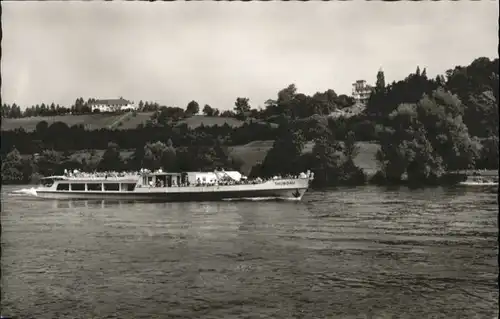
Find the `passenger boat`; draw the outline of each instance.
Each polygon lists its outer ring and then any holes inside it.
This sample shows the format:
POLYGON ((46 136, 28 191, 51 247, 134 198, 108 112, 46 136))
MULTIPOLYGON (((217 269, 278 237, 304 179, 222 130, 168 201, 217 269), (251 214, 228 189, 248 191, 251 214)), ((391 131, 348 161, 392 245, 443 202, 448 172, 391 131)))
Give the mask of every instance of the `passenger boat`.
POLYGON ((41 185, 26 192, 40 198, 53 199, 107 199, 130 200, 149 200, 170 202, 175 201, 210 201, 244 199, 270 199, 301 200, 314 177, 314 173, 308 171, 297 176, 281 177, 276 176, 270 179, 264 180, 260 178, 249 180, 238 172, 233 171, 195 172, 172 173, 159 171, 155 172, 141 170, 141 172, 133 173, 91 174, 79 173, 45 177, 41 179, 41 185))

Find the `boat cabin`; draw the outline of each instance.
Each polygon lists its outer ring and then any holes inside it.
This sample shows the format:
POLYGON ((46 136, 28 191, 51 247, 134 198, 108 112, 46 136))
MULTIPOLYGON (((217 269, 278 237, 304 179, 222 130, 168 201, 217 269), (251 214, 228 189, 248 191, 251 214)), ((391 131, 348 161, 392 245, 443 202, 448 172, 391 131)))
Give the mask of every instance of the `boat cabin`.
POLYGON ((119 191, 134 191, 136 186, 136 182, 115 182, 111 181, 107 182, 99 182, 77 181, 65 181, 63 182, 59 182, 56 188, 57 191, 119 191))
POLYGON ((137 175, 131 175, 111 176, 107 174, 103 176, 95 175, 71 176, 51 176, 42 178, 40 182, 41 186, 46 187, 54 187, 58 191, 70 191, 85 192, 90 191, 95 192, 118 191, 133 192, 136 188, 147 187, 180 187, 200 185, 215 185, 219 182, 229 180, 234 181, 238 181, 242 179, 240 172, 184 172, 180 173, 166 172, 158 171, 160 172, 142 172, 137 175))
POLYGON ((161 172, 148 173, 144 173, 141 178, 140 184, 145 187, 180 187, 200 185, 214 185, 221 181, 227 180, 238 181, 242 180, 242 175, 238 172, 234 171, 226 172, 185 172, 179 173, 165 172, 161 172))
POLYGON ((134 191, 137 184, 137 180, 132 178, 112 179, 95 179, 83 178, 79 179, 75 178, 70 178, 63 176, 50 176, 41 179, 40 184, 45 187, 52 187, 57 181, 56 188, 57 191, 80 191, 78 192, 87 191, 134 191))

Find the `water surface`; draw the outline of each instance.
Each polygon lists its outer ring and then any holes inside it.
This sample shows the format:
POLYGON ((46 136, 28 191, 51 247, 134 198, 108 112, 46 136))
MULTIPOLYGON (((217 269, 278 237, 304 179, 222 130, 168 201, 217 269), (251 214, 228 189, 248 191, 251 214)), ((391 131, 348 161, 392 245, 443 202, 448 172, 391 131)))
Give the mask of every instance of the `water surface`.
POLYGON ((1 314, 26 318, 385 318, 498 318, 497 260, 498 256, 498 207, 496 191, 439 188, 416 190, 367 187, 307 193, 302 202, 249 202, 136 204, 123 202, 26 200, 7 194, 14 189, 8 186, 2 188, 2 289, 1 314))

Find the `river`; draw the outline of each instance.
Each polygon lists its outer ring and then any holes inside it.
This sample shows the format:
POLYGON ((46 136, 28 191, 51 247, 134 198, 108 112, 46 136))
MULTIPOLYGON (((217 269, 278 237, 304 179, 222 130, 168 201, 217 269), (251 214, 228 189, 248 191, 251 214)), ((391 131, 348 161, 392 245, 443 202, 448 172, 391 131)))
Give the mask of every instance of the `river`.
POLYGON ((307 192, 301 203, 285 202, 156 203, 132 203, 85 201, 50 201, 28 200, 8 194, 14 187, 4 186, 2 190, 2 288, 1 315, 19 318, 327 318, 498 318, 498 205, 496 189, 434 188, 418 190, 367 187, 307 192))

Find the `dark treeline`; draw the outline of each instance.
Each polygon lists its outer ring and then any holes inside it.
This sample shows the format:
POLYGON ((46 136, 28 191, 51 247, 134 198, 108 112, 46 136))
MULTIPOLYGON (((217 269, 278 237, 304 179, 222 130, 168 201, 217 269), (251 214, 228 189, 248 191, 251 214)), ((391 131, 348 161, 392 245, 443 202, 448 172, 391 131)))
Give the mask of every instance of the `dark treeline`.
MULTIPOLYGON (((55 122, 50 125, 45 121, 39 121, 34 132, 27 132, 22 129, 2 132, 2 157, 15 147, 22 154, 33 154, 45 149, 53 149, 59 151, 74 151, 88 149, 105 149, 110 142, 114 142, 122 149, 134 149, 151 141, 158 141, 165 142, 170 138, 175 145, 207 145, 214 139, 222 139, 225 145, 239 145, 258 140, 274 140, 277 135, 276 127, 285 121, 295 120, 303 126, 306 133, 306 139, 311 141, 314 137, 307 133, 315 122, 314 115, 326 115, 336 110, 353 104, 352 99, 345 96, 337 96, 333 90, 329 90, 323 93, 316 93, 312 98, 297 92, 293 84, 278 92, 278 99, 266 101, 266 109, 252 109, 247 98, 236 98, 234 110, 222 113, 206 104, 204 108, 205 114, 232 117, 246 122, 240 127, 233 128, 227 124, 220 126, 201 126, 191 130, 186 124, 179 124, 179 121, 198 113, 200 109, 197 101, 191 101, 185 109, 177 107, 159 107, 153 114, 150 120, 134 129, 124 130, 109 129, 91 130, 86 130, 83 125, 76 125, 69 127, 63 122, 55 122)), ((329 118, 328 122, 341 140, 351 129, 359 133, 359 139, 365 140, 373 137, 366 134, 362 123, 357 119, 329 118)), ((84 99, 78 99, 79 106, 84 99)))
POLYGON ((106 149, 109 143, 113 142, 123 149, 133 149, 144 146, 147 142, 156 141, 165 142, 170 139, 175 145, 190 146, 205 146, 212 145, 214 139, 222 139, 225 145, 239 145, 248 143, 255 140, 267 140, 276 138, 277 130, 267 124, 254 123, 244 124, 240 127, 232 128, 228 125, 208 127, 202 126, 191 130, 185 123, 175 127, 170 126, 164 127, 148 127, 126 130, 113 130, 107 129, 88 131, 84 129, 83 125, 76 125, 69 128, 65 123, 57 122, 49 126, 45 122, 41 122, 33 132, 27 132, 20 130, 2 132, 2 155, 6 154, 15 148, 22 154, 34 154, 46 149, 52 149, 56 151, 75 151, 91 149, 106 149))
MULTIPOLYGON (((327 114, 333 110, 354 104, 351 97, 344 95, 339 96, 332 90, 328 90, 323 93, 318 92, 311 97, 297 92, 296 85, 292 84, 280 91, 276 100, 270 99, 265 102, 266 106, 265 109, 256 109, 251 107, 248 98, 238 97, 236 100, 234 110, 230 110, 222 111, 207 104, 201 109, 198 103, 194 100, 188 103, 185 109, 174 106, 162 106, 156 102, 140 101, 137 106, 137 111, 142 112, 159 112, 163 111, 178 117, 184 117, 200 113, 209 116, 233 117, 244 120, 249 117, 260 119, 266 119, 270 117, 284 114, 296 117, 305 117, 315 114, 327 114)), ((47 104, 43 103, 26 107, 24 111, 15 103, 11 104, 2 104, 1 109, 1 118, 7 118, 39 117, 48 116, 66 115, 68 114, 75 115, 88 114, 92 112, 89 104, 97 100, 94 98, 90 98, 85 101, 82 97, 78 97, 71 106, 61 106, 55 103, 47 104)))
MULTIPOLYGON (((160 154, 176 153, 176 161, 159 160, 155 162, 171 169, 206 169, 215 165, 236 167, 239 161, 227 156, 227 146, 244 144, 258 140, 275 140, 274 144, 262 163, 258 163, 252 170, 251 175, 270 175, 300 172, 310 168, 316 173, 316 185, 355 184, 366 182, 366 177, 353 161, 359 151, 355 141, 377 141, 380 145, 376 160, 380 169, 374 178, 375 182, 439 183, 447 173, 460 170, 478 168, 498 169, 498 59, 478 58, 466 67, 459 66, 433 78, 428 78, 426 71, 418 69, 403 80, 386 85, 382 70, 377 73, 375 88, 363 112, 350 117, 331 117, 332 112, 352 106, 353 99, 344 95, 339 96, 332 90, 310 96, 298 92, 293 83, 279 92, 276 100, 267 100, 264 108, 251 108, 248 98, 237 97, 234 109, 222 113, 206 104, 202 110, 205 115, 233 117, 246 122, 241 127, 219 126, 201 126, 192 130, 185 124, 179 124, 179 120, 200 112, 200 105, 192 100, 185 109, 174 107, 161 107, 153 103, 147 105, 154 113, 148 122, 132 130, 101 130, 89 131, 80 126, 69 127, 65 124, 40 122, 34 132, 26 132, 21 129, 2 132, 2 173, 7 172, 5 183, 21 179, 25 181, 38 174, 46 174, 51 162, 59 172, 70 161, 73 168, 95 169, 114 168, 135 169, 152 165, 148 155, 152 146, 170 151, 154 151, 160 154), (71 162, 71 153, 76 150, 107 150, 101 159, 71 162), (135 154, 128 159, 115 158, 102 164, 108 154, 115 154, 120 149, 132 150, 135 154), (312 152, 304 154, 304 144, 308 141, 315 141, 312 152), (41 154, 24 160, 18 154, 41 154)), ((81 106, 84 99, 78 99, 81 106)))
MULTIPOLYGON (((157 141, 166 142, 169 138, 177 145, 209 145, 215 139, 222 139, 224 145, 240 145, 259 140, 274 140, 277 136, 279 126, 264 122, 245 122, 241 127, 232 127, 227 124, 220 126, 202 126, 192 129, 185 123, 177 124, 158 125, 154 119, 146 124, 134 129, 122 130, 111 129, 87 130, 80 124, 69 127, 65 122, 55 122, 50 125, 45 121, 39 122, 33 132, 26 132, 23 128, 9 131, 2 131, 2 144, 1 153, 3 157, 15 147, 22 154, 31 154, 38 153, 45 149, 52 149, 58 151, 77 151, 91 149, 105 149, 110 142, 116 143, 122 149, 133 149, 142 146, 151 141, 157 141)), ((369 123, 361 122, 354 118, 339 118, 312 117, 305 119, 295 120, 295 127, 302 130, 305 140, 310 141, 316 139, 316 128, 318 121, 327 125, 339 140, 344 140, 348 132, 354 132, 357 140, 368 141, 376 139, 374 131, 369 123)), ((280 124, 288 118, 274 119, 280 124)))

